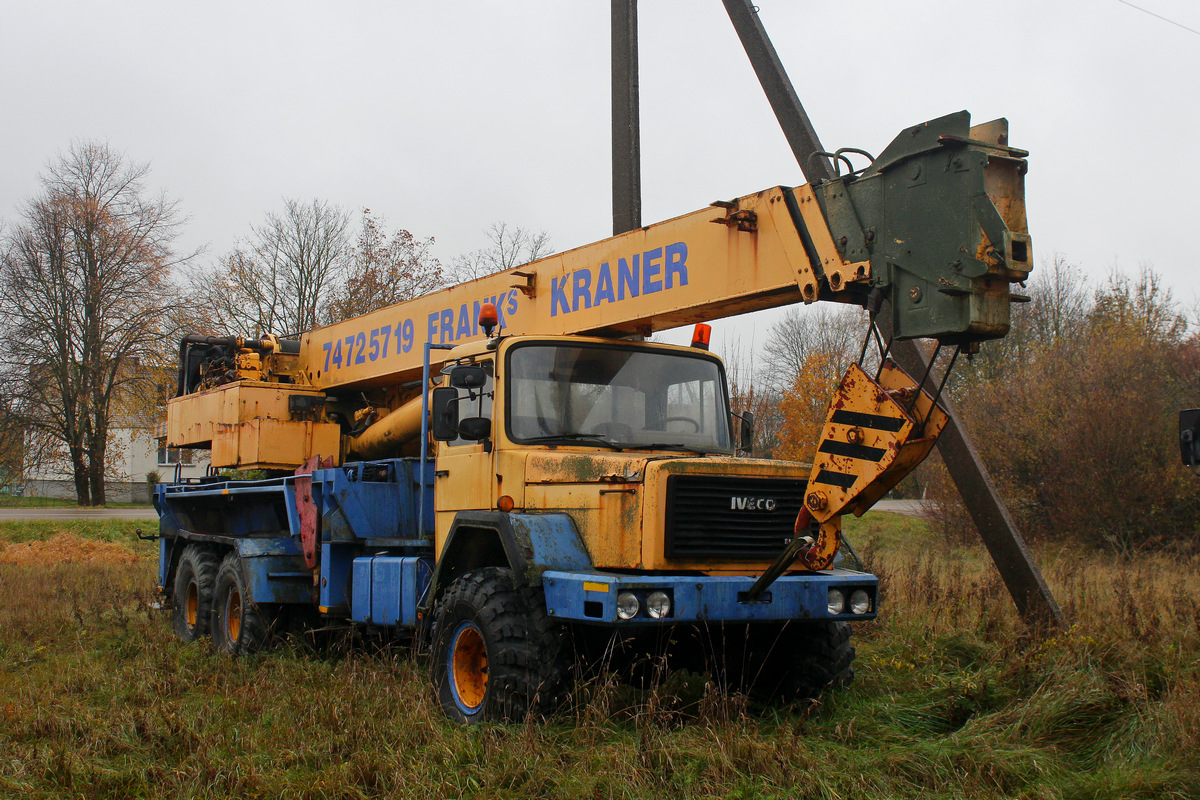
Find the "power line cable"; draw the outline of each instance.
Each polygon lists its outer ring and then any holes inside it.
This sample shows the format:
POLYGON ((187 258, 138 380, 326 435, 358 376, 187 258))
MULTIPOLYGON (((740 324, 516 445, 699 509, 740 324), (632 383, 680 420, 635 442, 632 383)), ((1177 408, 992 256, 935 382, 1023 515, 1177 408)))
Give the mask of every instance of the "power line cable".
POLYGON ((1169 18, 1136 5, 1125 0, 1116 0, 1118 2, 1166 22, 1180 28, 1197 35, 1200 35, 1200 31, 1184 25, 1169 18))

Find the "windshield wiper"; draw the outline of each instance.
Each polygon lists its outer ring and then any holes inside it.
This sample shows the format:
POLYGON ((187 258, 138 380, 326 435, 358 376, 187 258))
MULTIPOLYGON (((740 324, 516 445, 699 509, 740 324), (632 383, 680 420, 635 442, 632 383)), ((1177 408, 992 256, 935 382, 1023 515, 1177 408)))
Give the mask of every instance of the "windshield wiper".
POLYGON ((583 442, 605 446, 617 451, 623 451, 626 446, 618 445, 598 434, 592 434, 572 432, 559 434, 523 438, 522 441, 527 444, 537 443, 578 442, 583 442))
POLYGON ((675 449, 702 455, 707 455, 710 450, 693 445, 673 442, 661 442, 657 443, 630 445, 635 446, 640 449, 675 449))

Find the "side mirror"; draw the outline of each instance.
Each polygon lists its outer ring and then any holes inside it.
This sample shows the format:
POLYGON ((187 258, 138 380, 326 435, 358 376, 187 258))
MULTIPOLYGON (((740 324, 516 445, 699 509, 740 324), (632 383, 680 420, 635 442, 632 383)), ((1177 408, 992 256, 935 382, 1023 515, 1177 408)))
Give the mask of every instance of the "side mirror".
POLYGON ((463 439, 478 441, 490 438, 491 434, 491 419, 486 417, 469 417, 460 420, 458 423, 458 432, 463 439))
POLYGON ((1197 445, 1197 430, 1200 426, 1200 409, 1181 410, 1179 420, 1181 457, 1184 466, 1195 467, 1200 461, 1200 449, 1197 445))
POLYGON ((754 424, 754 415, 752 411, 745 411, 740 416, 741 421, 740 440, 740 449, 749 454, 753 452, 754 424))
POLYGON ((449 375, 449 382, 451 387, 468 389, 468 390, 481 388, 486 385, 488 375, 482 367, 471 365, 461 365, 453 368, 449 375))
POLYGON ((433 389, 431 394, 430 407, 431 419, 430 424, 434 439, 440 441, 452 441, 458 437, 458 394, 457 389, 450 387, 440 387, 433 389))

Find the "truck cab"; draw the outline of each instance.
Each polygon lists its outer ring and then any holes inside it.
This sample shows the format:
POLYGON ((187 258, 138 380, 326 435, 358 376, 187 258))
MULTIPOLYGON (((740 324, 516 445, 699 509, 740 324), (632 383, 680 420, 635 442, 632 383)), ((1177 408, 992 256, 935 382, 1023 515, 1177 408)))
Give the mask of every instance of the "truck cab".
MULTIPOLYGON (((461 656, 458 638, 446 638, 448 607, 480 624, 487 615, 463 610, 458 598, 485 573, 511 587, 534 587, 537 609, 526 608, 523 616, 570 628, 575 646, 609 647, 614 633, 623 641, 688 642, 681 650, 724 651, 710 636, 714 629, 744 642, 792 629, 785 651, 811 655, 818 651, 834 652, 839 660, 792 681, 811 693, 848 672, 846 621, 875 617, 877 582, 874 576, 848 569, 796 569, 772 582, 767 591, 751 593, 755 580, 793 542, 804 501, 809 465, 737 457, 724 368, 719 358, 700 348, 604 338, 515 336, 457 347, 448 354, 442 384, 431 395, 432 433, 438 442, 434 469, 437 565, 425 605, 433 620, 435 678, 443 688, 480 661, 461 656)), ((468 720, 485 708, 481 693, 476 707, 445 688, 439 695, 449 715, 468 720)), ((682 662, 699 671, 711 666, 693 655, 682 662)), ((776 684, 789 671, 777 664, 776 684)), ((473 653, 489 637, 480 631, 473 653)))
POLYGON ((594 567, 602 569, 650 571, 697 570, 715 574, 745 573, 747 565, 769 563, 794 536, 793 526, 803 503, 807 465, 737 457, 725 375, 721 359, 702 349, 644 342, 582 337, 509 337, 488 345, 479 342, 450 351, 444 386, 433 394, 434 437, 438 440, 436 478, 437 550, 442 553, 459 510, 563 514, 571 518, 594 567))

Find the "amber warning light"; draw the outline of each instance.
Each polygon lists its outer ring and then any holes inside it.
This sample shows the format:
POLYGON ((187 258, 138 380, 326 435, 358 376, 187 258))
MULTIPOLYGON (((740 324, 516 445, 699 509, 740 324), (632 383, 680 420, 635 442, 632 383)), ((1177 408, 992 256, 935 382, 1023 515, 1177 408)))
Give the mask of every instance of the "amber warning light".
POLYGON ((486 336, 490 337, 498 322, 498 313, 495 305, 489 302, 483 304, 480 310, 478 322, 480 327, 483 329, 486 336))
POLYGON ((695 326, 691 346, 699 349, 708 350, 711 336, 711 326, 704 323, 699 323, 695 326))

